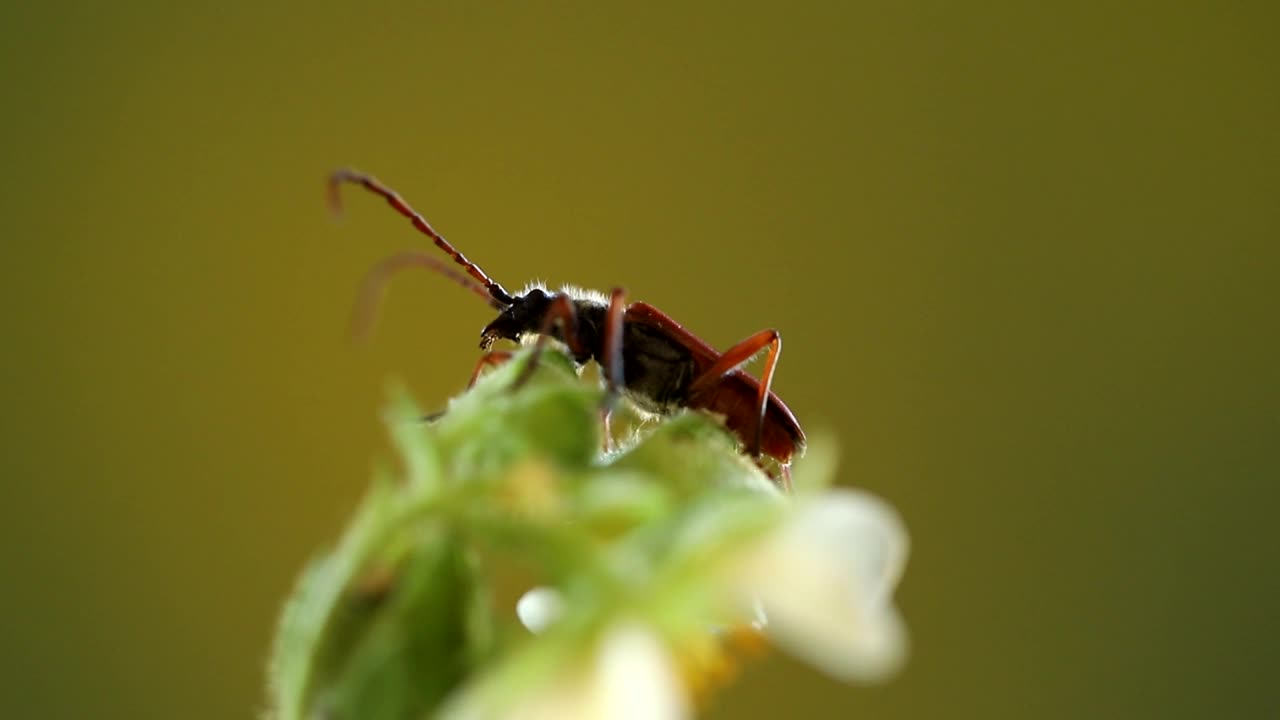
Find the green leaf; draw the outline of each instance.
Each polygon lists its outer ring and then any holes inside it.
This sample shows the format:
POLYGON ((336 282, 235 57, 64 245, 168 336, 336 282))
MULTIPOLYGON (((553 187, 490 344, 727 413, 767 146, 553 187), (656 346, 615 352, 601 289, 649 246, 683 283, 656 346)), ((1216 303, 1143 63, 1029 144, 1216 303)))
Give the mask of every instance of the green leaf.
POLYGON ((310 565, 284 609, 271 665, 271 703, 276 720, 394 720, 432 716, 462 690, 481 688, 503 706, 587 653, 600 630, 621 617, 646 619, 665 629, 701 633, 720 621, 706 569, 737 541, 763 531, 776 519, 782 497, 773 481, 739 450, 737 440, 709 415, 689 411, 641 428, 625 449, 605 456, 602 450, 599 383, 581 379, 567 356, 550 349, 522 386, 514 387, 529 357, 527 349, 451 402, 441 416, 429 423, 403 390, 395 387, 386 417, 402 473, 380 472, 335 549, 310 565), (563 595, 567 614, 544 634, 533 638, 516 623, 513 600, 533 582, 554 584, 563 595))
POLYGON ((382 587, 354 589, 345 595, 333 631, 335 646, 331 665, 321 668, 314 697, 309 700, 310 716, 342 720, 392 720, 424 716, 465 679, 469 669, 467 604, 471 591, 470 574, 458 545, 443 534, 424 534, 382 587))

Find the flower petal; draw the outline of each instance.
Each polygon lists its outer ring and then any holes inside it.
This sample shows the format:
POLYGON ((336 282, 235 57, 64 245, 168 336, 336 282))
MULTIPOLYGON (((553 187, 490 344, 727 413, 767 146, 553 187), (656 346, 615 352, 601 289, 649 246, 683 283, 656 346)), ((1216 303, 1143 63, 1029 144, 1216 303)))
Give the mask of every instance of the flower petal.
POLYGON ((601 712, 591 717, 633 720, 679 719, 689 716, 688 702, 673 659, 660 639, 639 624, 618 626, 605 639, 598 660, 599 690, 601 694, 598 705, 601 712))
POLYGON ((600 641, 595 653, 582 657, 581 662, 559 669, 558 674, 524 697, 506 696, 501 686, 483 682, 466 690, 449 704, 442 716, 450 720, 593 720, 599 718, 626 720, 681 720, 690 716, 688 702, 673 659, 659 637, 638 622, 615 625, 600 641))
POLYGON ((745 602, 760 600, 768 616, 768 632, 780 646, 836 678, 847 681, 870 681, 884 678, 899 667, 906 654, 906 630, 891 604, 892 592, 901 575, 907 555, 908 537, 899 517, 887 504, 865 493, 844 489, 827 492, 798 506, 793 515, 749 553, 739 576, 745 602))

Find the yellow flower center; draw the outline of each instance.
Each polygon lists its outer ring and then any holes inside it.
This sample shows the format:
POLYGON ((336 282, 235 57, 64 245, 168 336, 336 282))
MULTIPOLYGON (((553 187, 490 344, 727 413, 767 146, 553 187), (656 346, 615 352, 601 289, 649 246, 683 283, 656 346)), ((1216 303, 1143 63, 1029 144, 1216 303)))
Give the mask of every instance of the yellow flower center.
POLYGON ((706 706, 715 692, 731 683, 738 675, 740 668, 740 658, 755 659, 765 654, 769 647, 768 639, 760 630, 749 624, 738 624, 721 633, 706 633, 683 643, 675 650, 680 674, 694 701, 701 706, 706 706))

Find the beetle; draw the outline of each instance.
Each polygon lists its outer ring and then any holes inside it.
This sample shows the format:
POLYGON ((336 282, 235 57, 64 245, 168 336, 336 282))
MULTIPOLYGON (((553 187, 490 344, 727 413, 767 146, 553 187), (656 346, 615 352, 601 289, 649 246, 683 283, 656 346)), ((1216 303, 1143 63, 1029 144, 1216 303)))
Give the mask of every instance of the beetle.
POLYGON ((363 292, 365 308, 389 275, 405 267, 420 266, 444 275, 481 297, 500 314, 481 331, 480 348, 484 351, 471 376, 472 384, 484 368, 504 362, 512 353, 491 348, 496 340, 535 341, 534 349, 516 384, 526 381, 549 338, 565 344, 579 367, 593 360, 599 365, 606 384, 604 411, 606 426, 613 402, 621 392, 644 412, 666 415, 687 407, 718 415, 758 463, 763 455, 778 462, 783 487, 789 487, 789 462, 805 448, 805 435, 791 410, 770 390, 781 348, 781 337, 776 329, 761 330, 721 354, 656 307, 642 302, 626 303, 626 291, 616 287, 607 295, 571 287, 552 292, 537 284, 513 295, 454 247, 396 192, 370 175, 349 168, 333 172, 328 181, 330 206, 340 212, 340 185, 356 184, 381 197, 466 272, 462 274, 439 258, 410 250, 389 257, 371 271, 363 292), (759 381, 740 368, 767 348, 763 371, 759 381))

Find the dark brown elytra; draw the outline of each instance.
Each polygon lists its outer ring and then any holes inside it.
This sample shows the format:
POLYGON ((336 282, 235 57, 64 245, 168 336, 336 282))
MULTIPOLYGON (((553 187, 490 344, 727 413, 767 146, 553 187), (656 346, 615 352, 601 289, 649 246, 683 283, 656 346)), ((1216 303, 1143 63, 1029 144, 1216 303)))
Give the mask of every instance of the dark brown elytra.
POLYGON ((380 196, 465 271, 465 275, 436 257, 411 250, 391 256, 374 268, 366 282, 362 305, 366 319, 387 277, 401 269, 417 266, 441 273, 481 297, 500 314, 482 330, 480 348, 485 351, 470 378, 473 384, 483 368, 506 361, 512 353, 490 350, 496 339, 519 341, 536 335, 534 352, 516 384, 528 378, 549 337, 566 344, 579 366, 591 360, 598 363, 606 382, 605 420, 616 396, 622 391, 642 410, 666 415, 684 407, 702 410, 724 417, 724 422, 757 460, 763 455, 778 461, 783 486, 789 485, 789 466, 793 457, 804 450, 805 436, 792 412, 770 389, 782 342, 776 329, 761 330, 721 354, 655 307, 640 302, 625 304, 625 291, 617 287, 607 296, 569 288, 554 293, 537 286, 513 296, 435 231, 426 220, 393 191, 372 176, 345 168, 329 177, 330 206, 340 208, 339 187, 344 183, 355 183, 380 196), (760 381, 739 369, 767 347, 767 353, 760 381))

